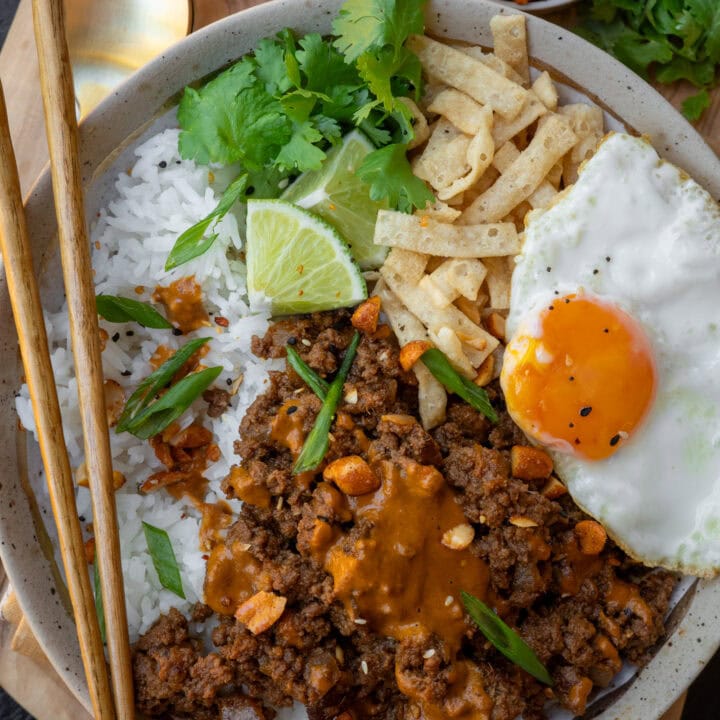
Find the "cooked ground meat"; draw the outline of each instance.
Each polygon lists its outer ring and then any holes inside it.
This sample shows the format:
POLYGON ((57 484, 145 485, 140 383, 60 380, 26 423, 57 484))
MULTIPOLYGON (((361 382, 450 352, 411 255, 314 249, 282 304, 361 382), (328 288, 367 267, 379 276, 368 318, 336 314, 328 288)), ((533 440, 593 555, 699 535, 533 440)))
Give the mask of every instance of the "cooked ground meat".
POLYGON ((208 404, 207 413, 209 417, 214 418, 220 417, 227 409, 230 404, 231 396, 229 392, 221 388, 215 387, 211 387, 204 391, 202 397, 208 404))
MULTIPOLYGON (((585 517, 567 495, 552 500, 541 492, 543 483, 511 477, 510 448, 528 443, 505 410, 499 387, 488 388, 501 420, 494 425, 456 397, 449 400, 446 422, 429 433, 417 422, 417 389, 414 375, 399 368, 397 341, 381 327, 373 336, 363 335, 336 416, 326 463, 353 455, 394 466, 439 470, 475 534, 468 551, 488 568, 487 602, 520 633, 550 671, 555 684, 551 691, 503 657, 468 620, 457 652, 437 633, 419 633, 396 640, 374 632, 338 599, 332 576, 318 559, 317 545, 330 533, 348 553, 372 536, 373 522, 356 514, 354 501, 320 476, 294 476, 290 428, 306 437, 322 404, 292 370, 271 373, 269 386, 245 414, 235 446, 242 474, 257 492, 245 502, 225 542, 249 555, 256 569, 255 588, 285 599, 279 618, 256 634, 233 615, 222 615, 211 636, 216 649, 207 655, 188 634, 187 622, 176 610, 164 616, 139 641, 133 654, 139 708, 151 717, 272 718, 272 708, 303 702, 312 720, 358 720, 368 718, 407 720, 417 716, 419 702, 441 708, 451 692, 459 663, 471 664, 481 678, 493 720, 541 720, 547 700, 554 698, 577 714, 582 714, 592 686, 605 686, 620 668, 620 656, 641 664, 664 633, 663 620, 676 577, 632 562, 609 540, 600 555, 583 555, 573 528, 585 517)), ((317 373, 329 379, 339 366, 353 333, 346 310, 285 320, 274 324, 264 338, 253 338, 253 351, 261 357, 283 357, 288 341, 317 373)), ((243 497, 244 487, 230 476, 223 486, 229 497, 243 497)), ((207 620, 210 610, 199 605, 193 613, 193 621, 207 620)))

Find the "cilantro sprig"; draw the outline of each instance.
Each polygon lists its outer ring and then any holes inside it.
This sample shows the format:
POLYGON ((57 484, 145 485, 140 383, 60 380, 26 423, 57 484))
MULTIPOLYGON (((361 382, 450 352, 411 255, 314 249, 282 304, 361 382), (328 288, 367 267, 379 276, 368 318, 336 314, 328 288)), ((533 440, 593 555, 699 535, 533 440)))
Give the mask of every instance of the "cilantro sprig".
POLYGON ((720 63, 720 4, 714 0, 593 0, 589 16, 578 32, 613 55, 646 79, 653 74, 656 80, 664 84, 685 78, 700 91, 683 102, 682 111, 689 120, 698 120, 710 103, 708 92, 716 83, 717 68, 720 63))
MULTIPOLYGON (((375 199, 388 198, 393 206, 409 212, 433 199, 431 193, 421 181, 407 182, 413 177, 406 155, 406 145, 414 136, 410 111, 398 98, 405 96, 419 97, 422 92, 420 59, 404 46, 407 36, 424 31, 423 0, 347 0, 334 23, 334 41, 313 33, 297 39, 290 29, 260 41, 254 53, 248 55, 200 88, 186 88, 177 113, 180 126, 179 149, 182 156, 202 164, 240 165, 239 175, 247 173, 248 180, 243 190, 234 195, 234 200, 242 200, 249 196, 271 198, 279 196, 284 179, 321 167, 329 147, 340 142, 343 135, 357 126, 362 129, 379 149, 368 154, 357 174, 368 183, 370 195, 375 199)), ((207 218, 205 227, 194 227, 190 244, 195 251, 210 245, 212 240, 201 240, 223 208, 207 218)))

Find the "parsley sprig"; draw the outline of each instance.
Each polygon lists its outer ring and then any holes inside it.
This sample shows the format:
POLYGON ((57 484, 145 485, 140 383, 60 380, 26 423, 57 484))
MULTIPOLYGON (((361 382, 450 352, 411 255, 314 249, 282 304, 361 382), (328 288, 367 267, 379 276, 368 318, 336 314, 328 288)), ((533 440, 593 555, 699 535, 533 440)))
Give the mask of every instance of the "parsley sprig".
POLYGON ((644 78, 653 73, 656 80, 662 83, 669 83, 682 79, 690 81, 700 91, 683 102, 682 111, 689 120, 698 120, 710 103, 709 89, 716 84, 716 72, 720 59, 720 3, 713 0, 593 0, 590 15, 578 32, 612 54, 644 78))

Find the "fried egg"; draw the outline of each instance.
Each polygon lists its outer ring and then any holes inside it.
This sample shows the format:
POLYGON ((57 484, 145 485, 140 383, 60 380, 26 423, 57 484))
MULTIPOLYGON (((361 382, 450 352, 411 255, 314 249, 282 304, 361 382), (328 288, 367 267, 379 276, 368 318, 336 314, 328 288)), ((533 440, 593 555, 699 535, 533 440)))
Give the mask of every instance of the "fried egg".
POLYGON ((545 212, 530 219, 512 280, 511 305, 507 325, 508 344, 500 377, 509 412, 526 434, 552 454, 556 470, 577 503, 605 526, 612 538, 630 554, 647 563, 706 576, 720 571, 720 210, 708 193, 674 166, 661 160, 647 141, 624 134, 609 135, 585 166, 576 184, 545 212))

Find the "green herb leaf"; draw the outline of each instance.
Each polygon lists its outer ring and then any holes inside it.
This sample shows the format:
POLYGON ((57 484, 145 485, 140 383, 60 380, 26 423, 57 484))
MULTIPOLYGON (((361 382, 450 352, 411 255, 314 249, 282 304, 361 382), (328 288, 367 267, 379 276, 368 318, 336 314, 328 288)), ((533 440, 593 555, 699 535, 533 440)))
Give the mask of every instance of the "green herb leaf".
POLYGON ((306 439, 301 452, 293 468, 293 473, 297 474, 314 470, 319 466, 327 452, 329 444, 329 433, 342 392, 344 384, 355 356, 360 337, 359 333, 356 331, 348 347, 340 368, 328 389, 321 409, 317 416, 313 427, 306 439))
POLYGON ((95 606, 101 638, 103 645, 106 641, 106 630, 102 593, 99 570, 99 564, 96 556, 93 566, 93 576, 94 594, 95 606))
POLYGON ((480 412, 493 422, 498 422, 498 417, 490 402, 486 391, 458 373, 452 366, 446 356, 436 348, 430 348, 424 352, 420 359, 436 379, 445 386, 448 391, 455 393, 475 409, 480 412))
POLYGON ((234 180, 228 185, 215 209, 208 215, 179 236, 168 256, 165 266, 166 271, 173 269, 205 253, 212 246, 218 234, 207 234, 208 230, 224 217, 235 203, 242 197, 249 185, 249 175, 245 173, 234 180))
POLYGON ((298 375, 323 402, 327 395, 330 386, 328 382, 321 377, 303 360, 299 354, 293 347, 288 345, 286 346, 287 358, 287 362, 298 375))
POLYGON ((402 212, 411 213, 414 208, 423 209, 429 203, 434 202, 434 196, 422 180, 414 175, 406 156, 407 146, 403 144, 392 144, 367 154, 357 172, 357 176, 370 185, 370 195, 373 200, 387 199, 390 206, 395 207, 402 212))
POLYGON ((543 683, 552 686, 553 682, 550 675, 535 653, 519 635, 507 625, 483 602, 468 592, 462 591, 461 596, 464 605, 467 612, 489 642, 507 658, 543 683))
POLYGON ((99 315, 109 322, 120 323, 134 321, 145 327, 157 329, 169 329, 173 327, 151 304, 120 296, 98 295, 96 299, 96 308, 99 315))
POLYGON ((711 101, 708 91, 704 89, 698 93, 685 99, 682 104, 682 111, 685 117, 691 121, 697 121, 708 107, 710 107, 711 101))
POLYGON ((128 430, 129 426, 135 419, 172 380, 175 375, 200 347, 209 341, 209 337, 195 339, 187 343, 151 374, 143 380, 127 401, 116 427, 118 433, 128 430))
POLYGON ((214 381, 222 371, 222 367, 218 366, 189 374, 172 386, 166 393, 135 416, 128 422, 126 427, 127 431, 141 439, 148 439, 159 433, 167 427, 183 413, 214 381))
POLYGON ((423 2, 416 0, 346 0, 333 23, 333 31, 338 37, 334 44, 345 56, 346 62, 350 63, 370 49, 379 49, 388 44, 399 49, 410 34, 421 34, 424 30, 423 2))
POLYGON ((181 598, 185 599, 179 568, 169 537, 166 531, 151 525, 143 521, 143 528, 150 555, 161 585, 181 598))

